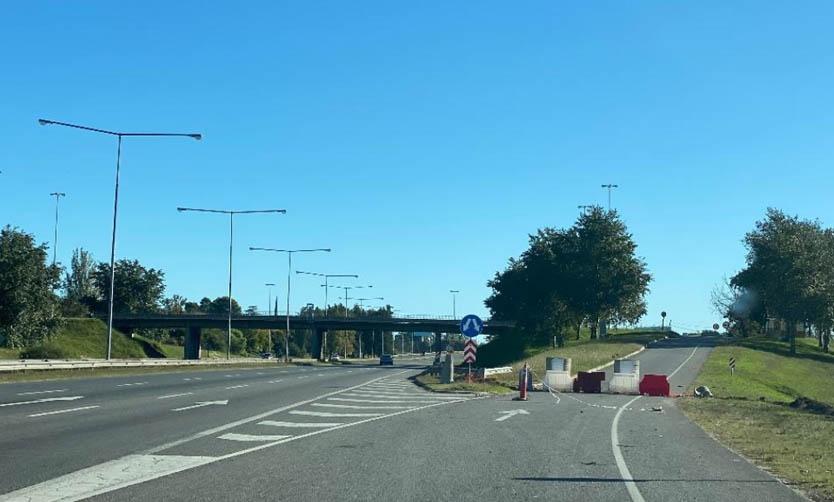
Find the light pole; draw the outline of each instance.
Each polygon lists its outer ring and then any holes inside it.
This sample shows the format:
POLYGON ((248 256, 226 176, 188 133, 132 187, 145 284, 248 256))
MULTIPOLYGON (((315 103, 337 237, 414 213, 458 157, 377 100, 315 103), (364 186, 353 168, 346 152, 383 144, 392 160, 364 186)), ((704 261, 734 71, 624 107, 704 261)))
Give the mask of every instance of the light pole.
MULTIPOLYGON (((352 289, 373 288, 372 284, 367 286, 328 286, 332 287, 345 290, 345 317, 348 318, 348 308, 347 304, 348 300, 348 289, 352 289)), ((323 285, 321 286, 327 288, 327 285, 323 285)))
POLYGON ((210 213, 229 214, 229 219, 230 238, 229 245, 229 277, 228 294, 229 300, 228 323, 227 335, 228 339, 227 350, 227 359, 231 359, 231 336, 232 314, 232 276, 233 236, 233 217, 237 214, 251 214, 274 213, 285 214, 287 210, 281 209, 253 210, 223 210, 195 208, 177 207, 178 212, 203 212, 210 213))
POLYGON ((66 196, 66 194, 62 192, 53 192, 49 195, 56 197, 55 210, 55 221, 54 230, 53 253, 53 260, 52 264, 55 265, 56 261, 57 248, 58 236, 58 209, 59 201, 60 197, 66 196))
POLYGON ((357 299, 354 299, 358 301, 360 306, 360 310, 363 310, 363 302, 367 301, 376 300, 384 300, 384 298, 382 297, 375 297, 371 298, 355 298, 357 299))
MULTIPOLYGON (((364 312, 363 305, 363 301, 381 300, 380 301, 384 300, 384 297, 374 297, 372 298, 356 298, 357 301, 359 301, 360 309, 361 312, 364 312)), ((359 331, 357 331, 357 334, 359 342, 359 354, 360 360, 362 357, 362 339, 361 335, 359 331)))
POLYGON ((349 278, 358 278, 360 275, 352 274, 327 274, 311 272, 301 271, 296 271, 297 274, 303 274, 324 277, 325 279, 325 284, 322 286, 325 287, 325 317, 327 317, 328 307, 327 303, 328 301, 328 280, 330 277, 349 278))
POLYGON ((254 247, 249 247, 250 251, 265 251, 283 253, 287 253, 288 257, 287 291, 286 329, 285 334, 285 362, 289 362, 288 346, 288 342, 290 335, 290 323, 289 319, 290 315, 290 302, 291 280, 292 254, 299 252, 331 252, 331 248, 299 249, 281 249, 254 247))
MULTIPOLYGON (((270 315, 272 310, 272 306, 271 291, 272 287, 276 286, 276 284, 274 283, 264 283, 266 284, 264 285, 268 287, 268 302, 267 315, 270 315)), ((276 298, 276 304, 277 302, 277 296, 276 298)))
POLYGON ((608 190, 608 209, 610 212, 611 208, 611 189, 614 188, 618 188, 618 184, 602 184, 601 187, 603 188, 607 188, 608 190))
POLYGON ((587 210, 593 208, 593 205, 579 205, 576 207, 582 211, 582 214, 586 214, 587 210))
POLYGON ((453 320, 457 320, 456 313, 456 294, 460 292, 459 290, 450 290, 451 295, 452 293, 453 301, 453 320))
POLYGON ((114 297, 115 267, 115 255, 119 183, 121 146, 123 137, 188 137, 197 140, 202 140, 202 135, 198 133, 133 133, 105 130, 74 124, 42 119, 38 119, 39 125, 58 125, 117 137, 117 153, 114 198, 113 222, 111 242, 110 273, 110 286, 108 304, 108 316, 107 337, 106 360, 111 359, 112 345, 113 303, 114 297))

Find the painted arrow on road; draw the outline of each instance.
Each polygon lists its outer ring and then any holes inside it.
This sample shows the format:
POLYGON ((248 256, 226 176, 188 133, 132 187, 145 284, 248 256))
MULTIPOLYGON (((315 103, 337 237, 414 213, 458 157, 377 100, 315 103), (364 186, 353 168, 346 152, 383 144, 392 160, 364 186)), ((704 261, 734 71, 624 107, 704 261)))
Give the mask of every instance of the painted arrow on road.
POLYGON ((69 397, 65 397, 45 398, 36 400, 19 402, 5 403, 0 404, 0 407, 4 407, 22 405, 44 403, 48 402, 65 401, 71 401, 83 398, 85 396, 73 396, 69 397))
POLYGON ((508 411, 504 411, 500 412, 506 415, 496 418, 495 421, 503 421, 508 419, 516 415, 529 415, 530 413, 522 408, 518 410, 508 411))
POLYGON ((229 400, 222 400, 224 401, 219 401, 199 402, 194 405, 173 409, 171 411, 181 411, 199 408, 212 405, 227 405, 229 400))

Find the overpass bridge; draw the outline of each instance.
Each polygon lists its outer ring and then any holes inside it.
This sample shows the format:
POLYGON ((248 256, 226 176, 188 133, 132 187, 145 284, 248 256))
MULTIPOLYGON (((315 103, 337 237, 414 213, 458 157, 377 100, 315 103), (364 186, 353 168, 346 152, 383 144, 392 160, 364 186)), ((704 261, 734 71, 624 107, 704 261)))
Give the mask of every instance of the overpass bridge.
MULTIPOLYGON (((316 332, 314 352, 320 360, 324 356, 322 343, 325 333, 331 330, 362 331, 374 330, 385 331, 414 332, 450 333, 459 331, 459 321, 450 317, 432 317, 416 316, 383 318, 377 317, 323 317, 292 315, 289 319, 290 329, 308 329, 316 332)), ((113 314, 113 325, 124 332, 142 328, 186 329, 184 359, 199 359, 201 331, 204 328, 228 328, 229 314, 113 314)), ((239 329, 286 329, 287 316, 261 315, 232 315, 232 326, 239 329)), ((512 329, 516 323, 509 321, 496 321, 484 319, 483 334, 502 334, 512 329)))

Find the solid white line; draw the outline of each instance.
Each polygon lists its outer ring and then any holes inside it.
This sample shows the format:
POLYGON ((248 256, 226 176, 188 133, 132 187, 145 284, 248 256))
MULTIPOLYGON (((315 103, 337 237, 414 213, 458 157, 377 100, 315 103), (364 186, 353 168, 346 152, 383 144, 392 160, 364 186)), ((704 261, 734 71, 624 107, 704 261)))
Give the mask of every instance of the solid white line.
POLYGON ((275 421, 265 421, 257 423, 259 425, 274 426, 279 427, 302 428, 327 428, 341 426, 345 424, 341 423, 301 423, 297 422, 275 421))
POLYGON ((338 404, 318 403, 314 403, 310 406, 323 407, 337 408, 348 409, 409 409, 414 407, 412 406, 371 406, 349 405, 338 404))
POLYGON ((340 418, 344 417, 348 418, 353 417, 374 417, 384 415, 381 413, 338 413, 320 412, 301 410, 293 410, 288 413, 290 414, 308 416, 322 417, 327 418, 340 418))
POLYGON ((636 485, 626 464, 619 446, 618 432, 617 429, 619 420, 622 412, 634 402, 642 396, 637 396, 619 408, 614 418, 611 429, 611 442, 616 464, 621 476, 625 483, 628 492, 633 502, 645 502, 645 501, 636 485))
POLYGON ((254 435, 230 433, 227 433, 218 437, 220 439, 249 442, 258 442, 275 441, 292 437, 289 435, 254 435))
POLYGON ((18 396, 33 395, 46 394, 64 392, 68 390, 66 389, 60 389, 58 390, 53 390, 39 391, 27 392, 17 393, 18 396))
POLYGON ((41 413, 28 415, 28 417, 39 417, 43 416, 60 414, 90 409, 99 408, 99 405, 95 405, 93 406, 80 407, 74 408, 61 410, 41 413))
POLYGON ((19 402, 4 403, 0 404, 0 407, 4 407, 21 405, 34 404, 59 401, 72 401, 77 400, 83 398, 83 396, 74 396, 70 397, 64 397, 46 398, 29 401, 19 402))
POLYGON ((157 397, 157 399, 166 399, 184 396, 191 395, 194 393, 192 392, 184 392, 186 393, 181 393, 168 395, 162 396, 157 397))
POLYGON ((401 394, 395 395, 383 394, 372 392, 354 392, 343 394, 346 396, 367 398, 390 399, 419 400, 431 399, 432 400, 457 400, 464 399, 472 396, 465 396, 461 397, 455 396, 448 396, 435 395, 428 393, 423 393, 401 394))
POLYGON ((247 387, 249 386, 248 384, 244 384, 242 385, 232 386, 224 388, 227 390, 235 389, 247 387))
POLYGON ((669 376, 668 374, 668 378, 670 378, 676 374, 695 354, 696 350, 697 351, 698 347, 696 346, 693 350, 689 357, 681 363, 678 368, 673 371, 669 376))

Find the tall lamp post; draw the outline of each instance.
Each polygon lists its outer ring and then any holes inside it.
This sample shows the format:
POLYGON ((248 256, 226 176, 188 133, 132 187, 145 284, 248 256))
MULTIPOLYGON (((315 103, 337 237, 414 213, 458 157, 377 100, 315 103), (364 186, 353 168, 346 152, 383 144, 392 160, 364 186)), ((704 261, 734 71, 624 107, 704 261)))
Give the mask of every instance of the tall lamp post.
POLYGON ((461 291, 457 290, 450 290, 451 295, 452 293, 453 303, 453 320, 457 320, 456 313, 456 295, 461 291))
POLYGON ((325 283, 323 286, 325 289, 325 303, 324 316, 327 317, 328 307, 328 279, 332 277, 345 278, 358 278, 360 275, 352 274, 327 274, 311 272, 301 271, 296 271, 297 274, 303 274, 324 277, 325 279, 325 283))
POLYGON ((593 205, 578 205, 577 208, 581 210, 583 215, 586 214, 587 210, 593 208, 593 205))
MULTIPOLYGON (((265 283, 265 286, 268 287, 268 292, 269 290, 268 296, 267 315, 271 315, 272 313, 272 304, 271 291, 272 287, 276 286, 276 284, 274 283, 265 283)), ((277 302, 277 296, 276 298, 276 304, 277 302)))
MULTIPOLYGON (((332 287, 345 290, 345 317, 348 318, 348 308, 347 304, 348 300, 348 290, 353 289, 373 288, 372 284, 365 286, 328 286, 332 287)), ((327 288, 326 284, 321 286, 327 288)))
POLYGON ((54 230, 53 253, 53 260, 52 264, 55 265, 56 261, 57 248, 58 236, 58 209, 59 201, 60 197, 66 196, 66 194, 62 192, 53 192, 49 195, 56 197, 55 208, 55 219, 54 230))
POLYGON ((608 190, 608 209, 610 212, 611 208, 611 189, 614 188, 618 188, 618 184, 602 184, 601 187, 603 188, 607 188, 608 190))
POLYGON ((290 335, 290 323, 289 319, 290 315, 290 296, 291 288, 292 254, 299 252, 331 252, 331 248, 298 249, 281 249, 254 247, 249 247, 250 251, 265 251, 283 253, 287 253, 288 257, 287 291, 286 329, 285 334, 285 362, 289 362, 288 346, 288 342, 290 335))
POLYGON ((43 119, 38 119, 39 125, 55 125, 73 128, 117 137, 117 153, 114 198, 113 223, 111 242, 110 273, 110 286, 108 304, 108 315, 107 338, 106 359, 111 359, 112 347, 113 303, 114 297, 115 267, 115 253, 119 186, 120 164, 122 137, 186 137, 198 140, 202 140, 202 135, 198 133, 140 133, 112 131, 74 124, 43 119))
POLYGON ((229 281, 228 286, 229 308, 228 312, 227 345, 227 359, 231 359, 231 336, 232 314, 232 286, 233 228, 233 217, 237 214, 253 214, 272 213, 285 214, 287 210, 283 209, 249 210, 225 210, 211 209, 195 208, 177 207, 178 212, 201 212, 210 213, 229 214, 229 220, 230 237, 229 246, 229 281))
POLYGON ((361 311, 363 308, 363 302, 367 301, 378 300, 384 300, 384 297, 375 297, 371 298, 356 298, 355 300, 359 301, 360 309, 361 311))

